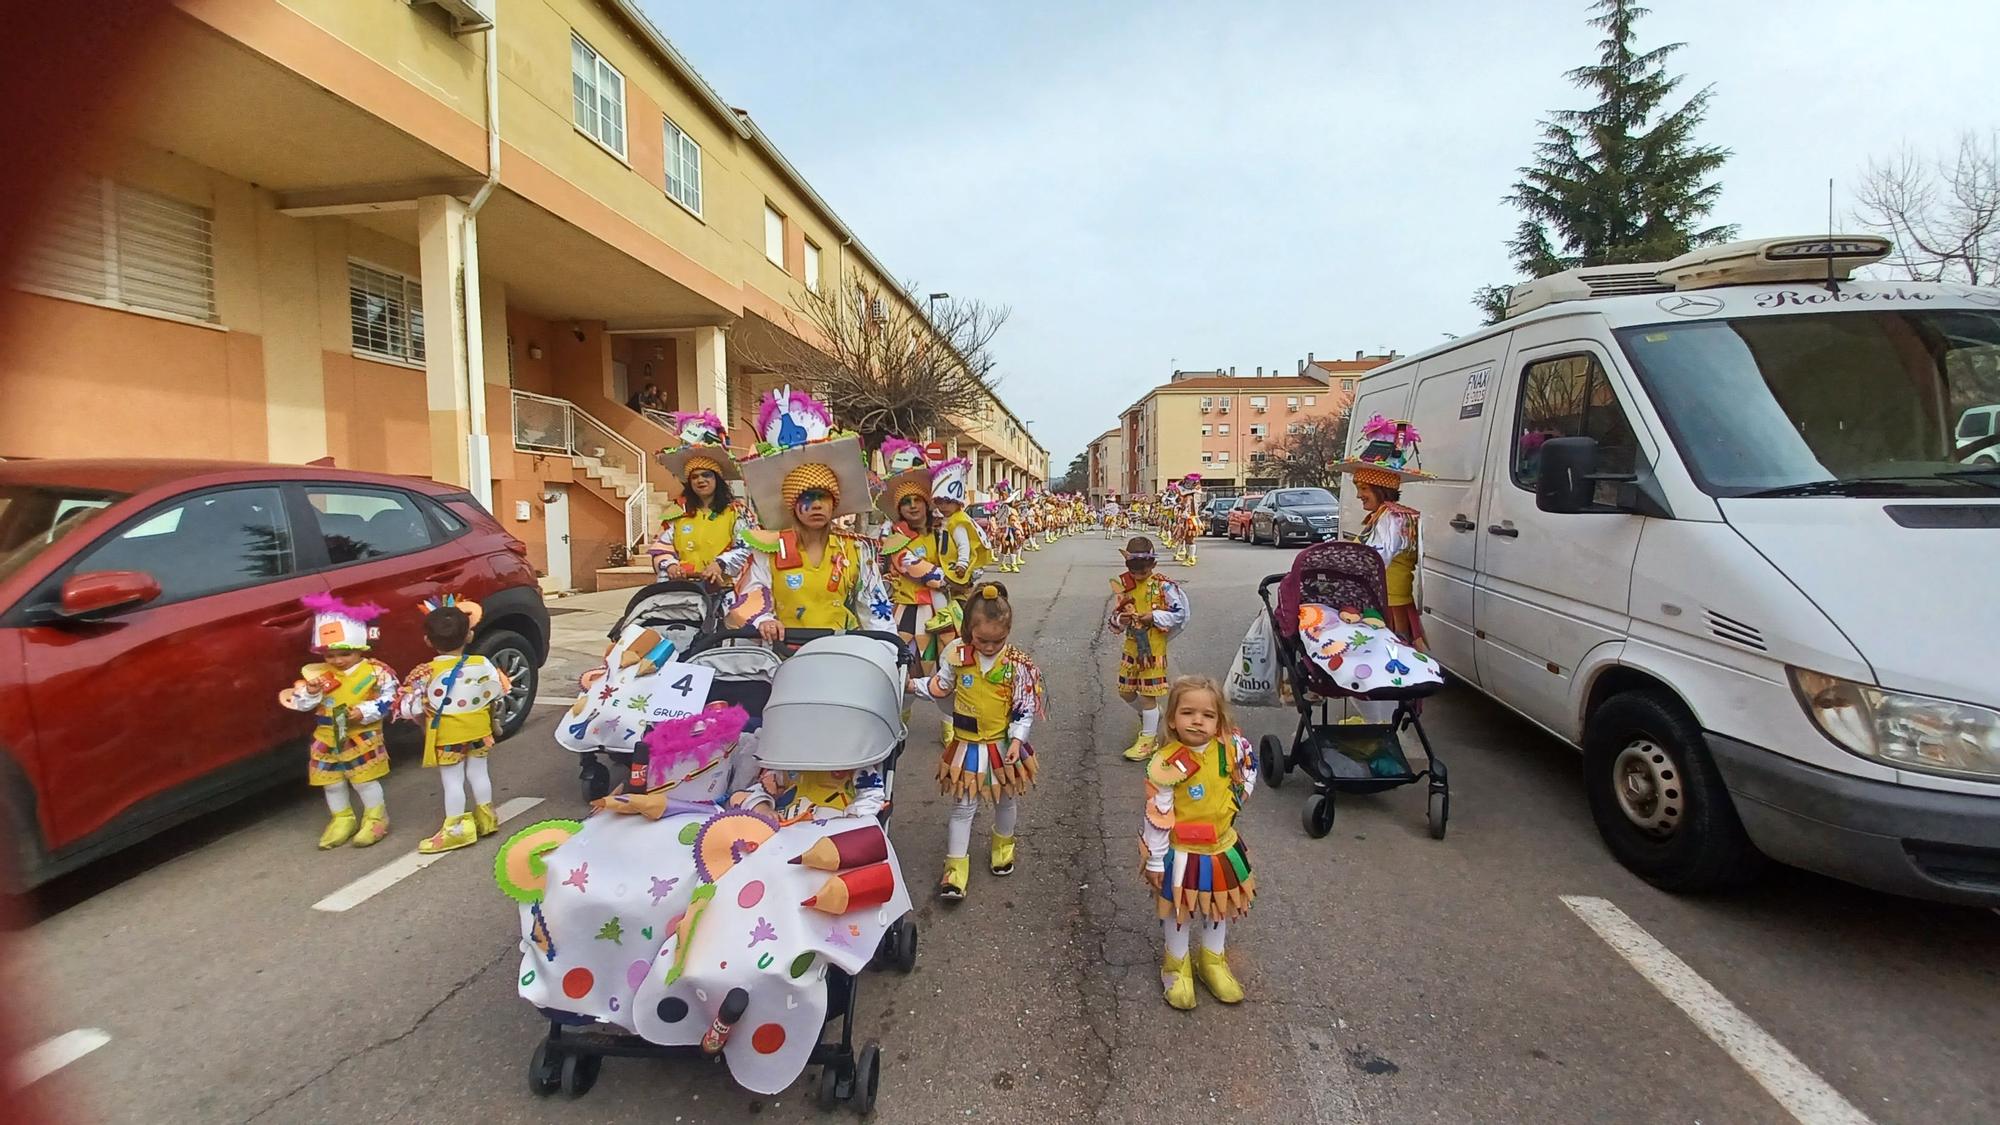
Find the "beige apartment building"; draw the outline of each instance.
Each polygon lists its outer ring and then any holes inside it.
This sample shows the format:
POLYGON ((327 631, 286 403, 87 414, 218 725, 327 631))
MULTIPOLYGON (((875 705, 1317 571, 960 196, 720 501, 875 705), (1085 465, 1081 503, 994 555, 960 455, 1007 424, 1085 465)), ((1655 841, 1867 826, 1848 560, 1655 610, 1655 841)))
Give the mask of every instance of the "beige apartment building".
MULTIPOLYGON (((715 409, 745 445, 757 398, 779 379, 758 358, 815 338, 795 314, 802 295, 856 284, 857 316, 923 315, 923 309, 745 112, 724 101, 629 0, 178 0, 128 105, 41 221, 41 237, 17 273, 0 344, 0 457, 154 456, 332 464, 464 483, 523 541, 554 589, 630 580, 608 564, 649 535, 666 479, 650 455, 671 439, 663 417, 626 406, 650 382, 670 409, 715 409)), ((975 483, 1046 481, 1047 453, 997 395, 936 439, 975 462, 975 483)))
POLYGON ((1310 352, 1289 375, 1257 368, 1252 375, 1238 375, 1236 369, 1203 371, 1176 370, 1167 382, 1154 387, 1124 412, 1118 430, 1120 463, 1112 489, 1122 496, 1150 494, 1191 473, 1199 473, 1210 495, 1232 495, 1277 484, 1267 468, 1271 451, 1310 418, 1339 417, 1351 408, 1359 375, 1396 357, 1358 353, 1352 360, 1319 360, 1310 352))
POLYGON ((1092 504, 1100 504, 1110 495, 1118 495, 1122 499, 1128 495, 1123 489, 1122 479, 1125 471, 1124 437, 1122 428, 1114 427, 1091 441, 1086 451, 1087 463, 1087 497, 1092 504))

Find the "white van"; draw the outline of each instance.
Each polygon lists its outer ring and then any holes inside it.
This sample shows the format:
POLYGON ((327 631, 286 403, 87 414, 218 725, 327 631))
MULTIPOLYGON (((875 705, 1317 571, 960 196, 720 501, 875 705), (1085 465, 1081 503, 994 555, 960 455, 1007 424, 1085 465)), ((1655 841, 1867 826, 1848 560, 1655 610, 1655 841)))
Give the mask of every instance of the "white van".
MULTIPOLYGON (((1583 751, 1592 815, 1611 851, 1632 870, 1667 890, 1695 890, 1737 883, 1756 872, 1759 854, 1883 890, 1949 901, 2000 905, 2000 466, 1979 455, 2000 446, 2000 434, 1961 441, 1966 411, 2000 401, 2000 291, 1955 285, 1847 280, 1854 267, 1881 259, 1891 247, 1878 237, 1827 237, 1732 243, 1664 263, 1579 269, 1517 287, 1503 322, 1366 375, 1353 411, 1412 420, 1421 435, 1421 466, 1436 478, 1406 485, 1401 500, 1422 513, 1419 599, 1431 650, 1452 673, 1583 751)), ((1350 488, 1341 526, 1360 526, 1350 488)))

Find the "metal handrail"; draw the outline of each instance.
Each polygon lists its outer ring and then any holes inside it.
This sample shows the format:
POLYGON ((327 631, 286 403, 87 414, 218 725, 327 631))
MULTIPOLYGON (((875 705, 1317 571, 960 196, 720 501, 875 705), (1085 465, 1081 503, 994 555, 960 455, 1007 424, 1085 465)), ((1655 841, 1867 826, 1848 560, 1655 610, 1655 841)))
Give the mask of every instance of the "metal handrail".
POLYGON ((649 535, 648 522, 650 487, 647 452, 568 400, 514 389, 512 395, 514 442, 517 450, 553 452, 592 459, 623 469, 614 459, 604 456, 614 449, 625 455, 639 482, 625 502, 625 540, 628 548, 643 546, 649 535), (550 424, 531 428, 523 423, 523 403, 538 404, 550 424))

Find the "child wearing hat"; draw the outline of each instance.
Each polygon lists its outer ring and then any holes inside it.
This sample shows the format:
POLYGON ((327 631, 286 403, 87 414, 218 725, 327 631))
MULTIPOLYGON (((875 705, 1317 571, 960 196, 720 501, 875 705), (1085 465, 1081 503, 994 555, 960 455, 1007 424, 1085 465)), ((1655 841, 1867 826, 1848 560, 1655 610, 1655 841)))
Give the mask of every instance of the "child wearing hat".
POLYGON ((1159 575, 1153 540, 1135 535, 1121 551, 1127 569, 1110 580, 1112 596, 1106 627, 1123 636, 1118 676, 1119 698, 1139 710, 1140 734, 1122 756, 1130 762, 1148 761, 1156 747, 1160 719, 1159 700, 1167 694, 1167 644, 1189 620, 1190 605, 1180 585, 1159 575))
POLYGON ((398 682, 393 668, 369 656, 374 621, 386 611, 375 605, 349 605, 330 594, 314 594, 301 600, 314 613, 313 650, 323 661, 303 666, 296 684, 280 693, 278 702, 289 709, 318 715, 309 751, 308 782, 321 790, 332 818, 317 842, 322 851, 348 843, 358 847, 372 846, 388 834, 389 824, 381 779, 389 773, 390 763, 381 725, 393 712, 398 682), (349 790, 360 800, 361 814, 357 817, 349 790))

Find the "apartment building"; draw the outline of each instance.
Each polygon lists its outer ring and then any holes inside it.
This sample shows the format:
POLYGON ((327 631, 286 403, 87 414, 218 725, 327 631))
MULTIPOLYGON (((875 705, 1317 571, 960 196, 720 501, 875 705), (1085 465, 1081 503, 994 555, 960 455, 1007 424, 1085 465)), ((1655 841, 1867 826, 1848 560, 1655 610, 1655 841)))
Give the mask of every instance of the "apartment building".
MULTIPOLYGON (((113 134, 94 146, 53 205, 17 274, 0 348, 0 457, 185 456, 332 464, 467 484, 528 546, 551 587, 593 589, 615 555, 648 534, 664 480, 649 454, 670 440, 662 418, 626 407, 650 383, 669 409, 715 409, 746 444, 757 397, 779 379, 759 358, 814 339, 795 313, 801 295, 858 283, 915 317, 923 311, 749 116, 713 91, 629 0, 179 0, 113 134)), ((975 462, 979 481, 1046 481, 1047 453, 998 397, 936 438, 975 462)))
POLYGON ((1120 427, 1113 427, 1091 441, 1086 450, 1087 466, 1087 497, 1092 504, 1100 504, 1110 495, 1117 494, 1122 500, 1130 496, 1121 482, 1125 471, 1124 432, 1120 427))
POLYGON ((1351 408, 1359 375, 1394 359, 1395 355, 1368 355, 1358 352, 1352 360, 1320 360, 1312 353, 1298 361, 1292 374, 1257 367, 1252 374, 1239 375, 1236 369, 1176 370, 1167 382, 1157 385, 1125 411, 1115 432, 1122 441, 1123 469, 1115 473, 1122 494, 1147 494, 1196 472, 1211 495, 1230 495, 1277 484, 1268 466, 1271 452, 1312 418, 1338 418, 1351 408))

